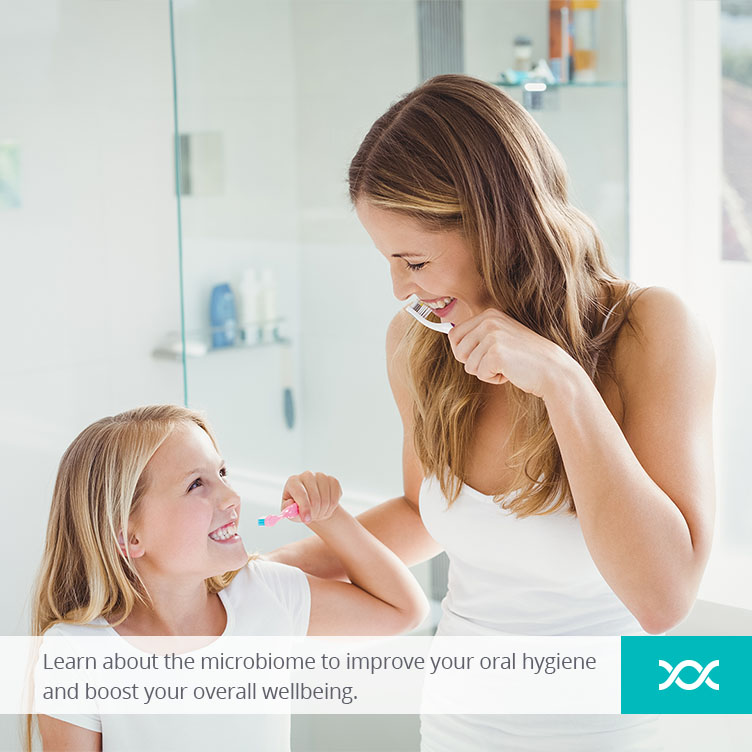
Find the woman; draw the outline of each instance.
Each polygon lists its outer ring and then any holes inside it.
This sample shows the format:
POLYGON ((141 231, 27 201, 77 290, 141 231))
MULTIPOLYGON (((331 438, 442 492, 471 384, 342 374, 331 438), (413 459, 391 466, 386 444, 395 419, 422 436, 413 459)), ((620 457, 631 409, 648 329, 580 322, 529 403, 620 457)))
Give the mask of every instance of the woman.
MULTIPOLYGON (((350 194, 359 219, 390 265, 395 296, 404 300, 414 295, 455 326, 448 335, 430 330, 400 311, 386 333, 390 384, 404 424, 404 494, 361 514, 360 521, 410 566, 446 550, 450 558, 449 586, 437 634, 605 635, 663 633, 684 619, 693 604, 710 551, 714 512, 712 409, 715 373, 712 347, 707 333, 677 296, 664 288, 641 289, 613 274, 594 225, 568 202, 566 169, 558 152, 528 113, 495 86, 461 75, 436 76, 400 100, 375 122, 350 165, 350 194)), ((423 749, 648 749, 654 719, 631 716, 425 716, 422 723, 423 749)), ((335 558, 320 541, 308 540, 280 549, 270 557, 324 577, 343 576, 335 558)))

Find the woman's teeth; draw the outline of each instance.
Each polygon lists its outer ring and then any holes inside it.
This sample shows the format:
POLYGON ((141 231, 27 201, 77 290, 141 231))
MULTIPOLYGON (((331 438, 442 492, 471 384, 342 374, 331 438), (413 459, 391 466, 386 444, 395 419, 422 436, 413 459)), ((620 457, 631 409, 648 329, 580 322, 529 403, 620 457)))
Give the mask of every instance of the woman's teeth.
POLYGON ((225 540, 230 538, 237 534, 237 523, 231 523, 231 524, 209 534, 209 536, 212 540, 219 541, 225 540))
POLYGON ((434 310, 438 310, 444 308, 456 299, 452 297, 446 297, 446 298, 432 302, 421 301, 426 305, 434 310))

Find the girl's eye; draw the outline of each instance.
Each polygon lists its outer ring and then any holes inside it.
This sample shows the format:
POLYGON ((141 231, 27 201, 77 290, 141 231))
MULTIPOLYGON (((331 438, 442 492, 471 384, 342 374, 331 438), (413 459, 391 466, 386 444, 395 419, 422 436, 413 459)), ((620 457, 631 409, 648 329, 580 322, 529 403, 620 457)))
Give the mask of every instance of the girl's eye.
POLYGON ((408 262, 406 262, 408 269, 415 271, 422 269, 426 264, 428 262, 423 262, 416 264, 412 264, 408 262))
MULTIPOLYGON (((197 478, 187 489, 189 492, 193 490, 196 485, 202 483, 201 478, 197 478)), ((226 478, 228 474, 227 468, 224 467, 220 469, 219 473, 222 478, 226 478)))

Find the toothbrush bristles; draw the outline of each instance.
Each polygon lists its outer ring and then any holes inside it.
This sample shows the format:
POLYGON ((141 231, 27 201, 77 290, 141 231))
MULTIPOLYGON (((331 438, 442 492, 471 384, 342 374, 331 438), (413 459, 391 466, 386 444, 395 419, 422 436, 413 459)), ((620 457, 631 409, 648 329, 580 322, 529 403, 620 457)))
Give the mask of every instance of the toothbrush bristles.
POLYGON ((418 301, 412 305, 412 309, 419 315, 425 318, 434 311, 427 305, 420 302, 422 301, 418 301))
POLYGON ((428 315, 435 312, 427 305, 418 300, 417 302, 407 305, 404 310, 406 311, 427 328, 444 333, 448 333, 453 327, 453 323, 438 323, 429 319, 428 315))

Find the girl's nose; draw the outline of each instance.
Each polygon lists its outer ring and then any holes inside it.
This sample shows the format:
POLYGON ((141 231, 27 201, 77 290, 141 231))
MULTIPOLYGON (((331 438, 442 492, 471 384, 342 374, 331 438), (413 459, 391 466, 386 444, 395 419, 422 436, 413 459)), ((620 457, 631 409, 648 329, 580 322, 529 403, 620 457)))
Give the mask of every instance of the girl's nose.
POLYGON ((239 507, 241 503, 241 499, 238 493, 228 486, 225 490, 224 495, 222 499, 222 508, 228 508, 234 506, 239 507))

